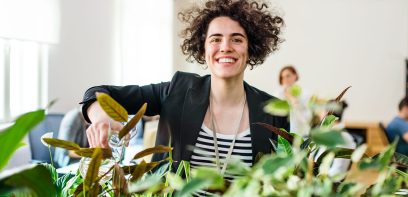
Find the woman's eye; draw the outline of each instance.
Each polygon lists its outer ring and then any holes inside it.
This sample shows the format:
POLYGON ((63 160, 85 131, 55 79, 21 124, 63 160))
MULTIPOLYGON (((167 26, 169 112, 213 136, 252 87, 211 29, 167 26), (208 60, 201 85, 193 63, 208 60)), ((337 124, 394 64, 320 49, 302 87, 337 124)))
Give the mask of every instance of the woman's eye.
POLYGON ((241 43, 244 41, 240 38, 234 38, 231 40, 235 43, 241 43))
POLYGON ((212 38, 210 41, 211 43, 216 42, 220 42, 222 40, 219 38, 212 38))

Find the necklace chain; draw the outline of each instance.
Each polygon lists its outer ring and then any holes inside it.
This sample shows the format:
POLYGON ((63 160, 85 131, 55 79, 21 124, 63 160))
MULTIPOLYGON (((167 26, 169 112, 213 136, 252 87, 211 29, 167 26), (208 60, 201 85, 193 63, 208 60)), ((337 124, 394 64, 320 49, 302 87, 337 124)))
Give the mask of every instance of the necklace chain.
POLYGON ((221 169, 219 153, 217 139, 215 123, 215 118, 212 106, 212 95, 210 92, 210 105, 209 103, 210 118, 212 126, 213 135, 214 145, 216 160, 217 169, 219 170, 222 175, 225 173, 227 165, 227 161, 231 158, 234 146, 238 133, 240 126, 244 116, 245 108, 247 100, 246 98, 246 94, 244 92, 244 101, 242 109, 242 113, 240 118, 238 122, 237 128, 235 132, 234 137, 229 149, 223 165, 222 169, 221 169))

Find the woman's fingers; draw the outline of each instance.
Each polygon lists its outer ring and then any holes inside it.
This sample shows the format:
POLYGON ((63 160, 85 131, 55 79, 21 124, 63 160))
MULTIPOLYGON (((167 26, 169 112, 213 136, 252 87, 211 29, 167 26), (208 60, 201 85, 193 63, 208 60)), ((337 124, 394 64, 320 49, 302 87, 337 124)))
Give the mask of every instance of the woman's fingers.
POLYGON ((94 137, 93 133, 95 132, 93 131, 94 129, 93 125, 91 125, 87 128, 86 133, 87 137, 89 144, 89 145, 91 148, 95 147, 94 137))
POLYGON ((89 144, 91 148, 99 147, 103 148, 107 148, 108 146, 108 139, 109 123, 107 122, 98 122, 90 125, 88 129, 86 131, 89 144))
POLYGON ((109 124, 103 124, 101 129, 99 133, 99 137, 98 140, 100 144, 100 147, 104 148, 108 148, 109 147, 108 143, 109 129, 109 124))

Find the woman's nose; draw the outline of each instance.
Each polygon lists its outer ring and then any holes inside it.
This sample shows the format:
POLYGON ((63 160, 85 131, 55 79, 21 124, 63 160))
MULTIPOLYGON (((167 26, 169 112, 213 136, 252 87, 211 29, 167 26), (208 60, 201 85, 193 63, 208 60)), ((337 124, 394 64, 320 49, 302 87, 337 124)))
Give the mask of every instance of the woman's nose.
POLYGON ((231 52, 232 50, 231 44, 229 40, 224 40, 221 42, 220 51, 223 52, 231 52))

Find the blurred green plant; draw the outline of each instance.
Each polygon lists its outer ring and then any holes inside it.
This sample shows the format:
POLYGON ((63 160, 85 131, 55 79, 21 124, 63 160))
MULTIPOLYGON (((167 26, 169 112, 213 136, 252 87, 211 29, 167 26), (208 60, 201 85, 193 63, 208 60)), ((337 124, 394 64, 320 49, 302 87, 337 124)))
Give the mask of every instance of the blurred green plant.
MULTIPOLYGON (((161 161, 148 163, 142 159, 138 164, 126 166, 116 163, 103 175, 99 175, 99 168, 104 159, 111 158, 112 154, 111 149, 89 148, 82 148, 72 142, 49 138, 43 140, 50 145, 75 151, 79 156, 92 158, 84 179, 79 173, 74 175, 66 174, 59 177, 52 165, 38 165, 16 171, 0 178, 0 194, 6 194, 12 196, 26 195, 43 196, 153 196, 178 197, 191 196, 199 191, 207 191, 216 196, 335 196, 394 196, 397 191, 408 186, 408 158, 404 155, 395 153, 396 142, 391 144, 381 153, 373 157, 369 157, 364 154, 368 146, 364 144, 354 149, 340 148, 344 141, 341 131, 333 128, 336 117, 332 115, 331 110, 335 109, 335 103, 315 99, 310 104, 311 110, 324 109, 329 111, 323 120, 311 129, 309 138, 303 138, 297 135, 264 123, 255 123, 278 135, 277 141, 271 140, 272 147, 271 154, 262 156, 251 168, 239 160, 230 160, 227 170, 229 174, 233 174, 237 177, 231 182, 225 179, 215 169, 203 168, 191 169, 187 161, 173 161, 171 155, 172 148, 168 146, 159 146, 143 150, 134 156, 135 160, 154 153, 169 153, 169 157, 161 161), (329 175, 330 166, 335 158, 345 158, 351 160, 351 168, 346 172, 333 175, 329 175), (99 181, 110 172, 114 173, 109 181, 103 183, 99 181), (179 165, 175 172, 171 171, 175 162, 179 165), (315 154, 320 149, 325 150, 319 155, 315 154)), ((126 110, 106 94, 98 94, 97 98, 109 116, 122 122, 127 115, 126 110)), ((22 116, 11 128, 29 131, 33 126, 44 118, 44 111, 36 113, 32 112, 22 116)), ((265 110, 271 113, 282 114, 282 111, 289 111, 290 107, 278 99, 268 104, 265 110)), ((147 106, 143 105, 133 119, 129 120, 120 133, 121 138, 127 135, 132 127, 144 113, 147 106)), ((14 146, 10 146, 9 151, 15 150, 22 138, 20 134, 12 137, 2 134, 0 138, 0 142, 14 140, 14 146), (3 135, 8 136, 7 140, 1 139, 3 135)), ((347 89, 334 100, 338 103, 347 89)), ((0 164, 4 165, 8 160, 1 157, 0 164)), ((12 153, 1 153, 9 158, 12 153)), ((294 93, 302 91, 297 88, 294 93)))

